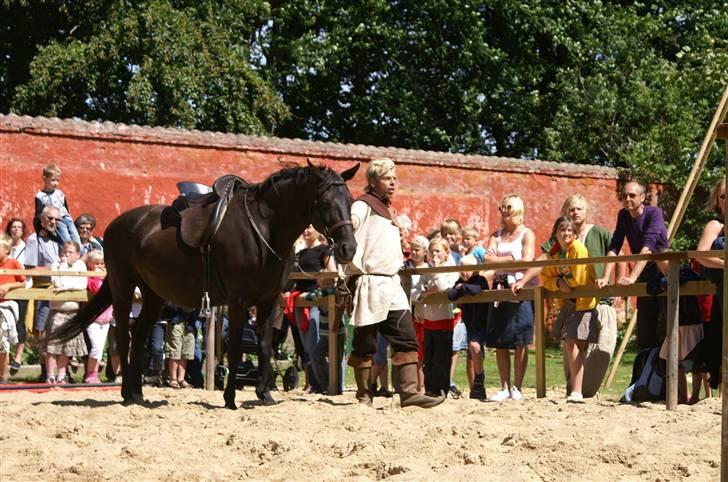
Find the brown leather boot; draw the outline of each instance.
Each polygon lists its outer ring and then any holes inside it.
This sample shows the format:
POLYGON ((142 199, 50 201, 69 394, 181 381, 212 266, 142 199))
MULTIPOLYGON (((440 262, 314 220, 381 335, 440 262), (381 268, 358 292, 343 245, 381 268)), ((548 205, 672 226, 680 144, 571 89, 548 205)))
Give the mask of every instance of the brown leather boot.
POLYGON ((433 397, 419 393, 417 389, 418 371, 417 362, 394 366, 396 377, 398 378, 401 390, 400 397, 400 402, 402 407, 412 406, 416 406, 424 408, 432 408, 444 402, 446 396, 443 392, 439 397, 433 397))
POLYGON ((353 355, 349 357, 348 363, 353 369, 357 386, 356 398, 358 399, 360 404, 371 405, 373 396, 370 389, 369 380, 372 364, 371 358, 366 358, 354 356, 353 355))

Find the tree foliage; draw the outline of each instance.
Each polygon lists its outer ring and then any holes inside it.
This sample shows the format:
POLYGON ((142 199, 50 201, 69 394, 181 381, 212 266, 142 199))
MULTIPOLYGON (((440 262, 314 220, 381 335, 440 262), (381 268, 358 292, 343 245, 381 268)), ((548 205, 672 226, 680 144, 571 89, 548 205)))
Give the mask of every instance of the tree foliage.
MULTIPOLYGON (((55 11, 33 48, 35 53, 27 66, 27 78, 12 85, 22 75, 20 61, 29 57, 29 52, 21 48, 23 38, 9 39, 10 58, 4 69, 7 73, 5 90, 11 94, 10 110, 30 114, 110 120, 131 123, 253 133, 268 133, 287 113, 287 109, 273 90, 251 63, 251 41, 262 21, 267 18, 268 4, 262 1, 176 1, 154 0, 143 2, 90 0, 69 2, 48 1, 41 7, 20 3, 5 3, 6 13, 16 20, 24 14, 31 18, 39 11, 55 11)), ((35 27, 21 22, 29 32, 35 27)))
MULTIPOLYGON (((3 31, 0 48, 0 111, 250 133, 273 133, 279 136, 596 164, 626 169, 631 176, 667 184, 666 211, 686 179, 728 76, 728 3, 724 0, 621 1, 597 0, 286 0, 149 0, 134 2, 126 0, 4 0, 0 12, 3 31)), ((713 152, 697 198, 721 171, 721 152, 713 152)), ((699 217, 693 202, 687 237, 694 237, 699 217)))

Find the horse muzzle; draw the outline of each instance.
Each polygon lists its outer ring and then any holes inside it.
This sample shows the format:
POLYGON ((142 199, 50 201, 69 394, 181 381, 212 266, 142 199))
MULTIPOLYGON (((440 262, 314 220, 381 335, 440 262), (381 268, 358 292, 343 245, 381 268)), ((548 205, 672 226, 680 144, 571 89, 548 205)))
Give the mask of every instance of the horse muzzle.
POLYGON ((342 264, 346 264, 352 261, 354 257, 356 250, 356 242, 352 241, 350 242, 346 242, 336 243, 334 253, 337 263, 342 264))

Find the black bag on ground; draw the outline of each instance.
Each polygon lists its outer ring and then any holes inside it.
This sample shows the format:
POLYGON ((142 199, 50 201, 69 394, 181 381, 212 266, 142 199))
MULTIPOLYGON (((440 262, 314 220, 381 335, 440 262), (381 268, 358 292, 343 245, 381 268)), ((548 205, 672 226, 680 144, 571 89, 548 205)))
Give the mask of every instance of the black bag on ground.
POLYGON ((666 394, 666 387, 665 376, 666 370, 665 361, 659 358, 659 347, 643 349, 637 355, 634 362, 631 382, 624 394, 621 401, 628 402, 660 401, 665 400, 666 394))

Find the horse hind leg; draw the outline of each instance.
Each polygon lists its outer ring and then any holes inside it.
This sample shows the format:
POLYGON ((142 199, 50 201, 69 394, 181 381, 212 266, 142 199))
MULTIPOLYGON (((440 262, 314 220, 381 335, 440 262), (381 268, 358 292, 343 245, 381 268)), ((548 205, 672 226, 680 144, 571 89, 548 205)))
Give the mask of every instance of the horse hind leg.
POLYGON ((135 288, 133 283, 112 283, 113 308, 115 323, 115 336, 117 352, 120 360, 121 372, 123 376, 121 393, 125 403, 133 402, 132 391, 130 386, 131 378, 129 375, 129 349, 130 345, 129 322, 129 315, 131 310, 133 297, 135 288))
POLYGON ((129 362, 129 376, 124 376, 123 382, 126 383, 128 378, 128 386, 131 393, 132 402, 137 403, 143 403, 142 382, 143 368, 146 361, 146 344, 152 328, 153 324, 159 319, 164 302, 165 301, 149 288, 142 287, 142 298, 143 300, 142 309, 137 320, 132 328, 131 349, 131 356, 129 362))

